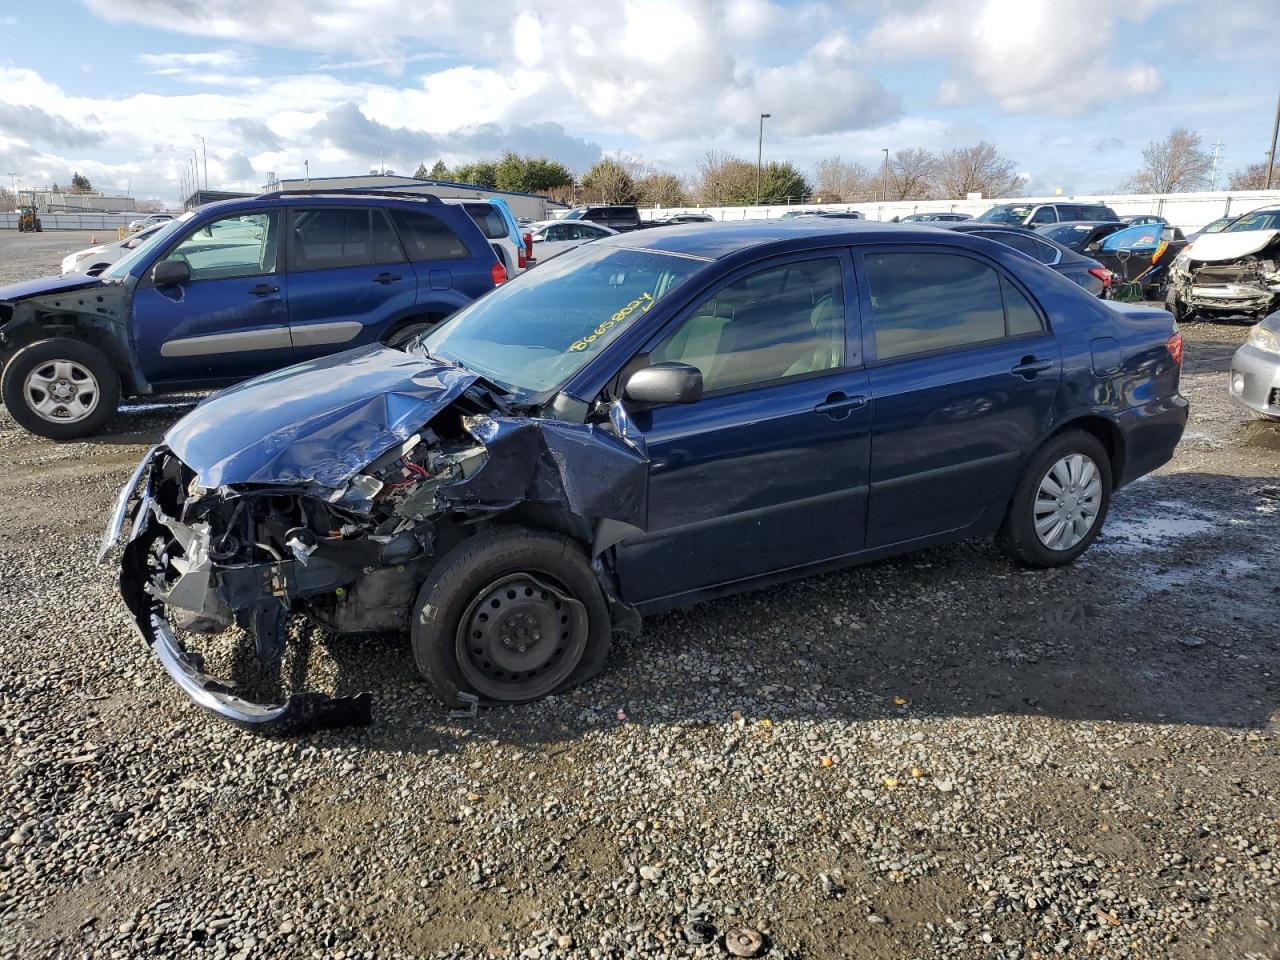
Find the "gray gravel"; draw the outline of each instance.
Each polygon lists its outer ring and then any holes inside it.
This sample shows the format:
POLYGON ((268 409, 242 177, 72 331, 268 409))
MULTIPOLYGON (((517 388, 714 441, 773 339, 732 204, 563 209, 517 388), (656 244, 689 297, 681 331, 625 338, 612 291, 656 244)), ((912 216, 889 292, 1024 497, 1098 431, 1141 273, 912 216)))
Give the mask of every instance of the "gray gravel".
MULTIPOLYGON (((583 689, 534 705, 450 721, 417 681, 406 641, 396 635, 355 642, 312 635, 312 670, 335 690, 373 689, 378 699, 373 727, 287 740, 262 739, 200 713, 175 690, 136 637, 114 590, 112 569, 91 562, 115 488, 175 411, 135 408, 93 442, 54 445, 25 435, 0 411, 0 959, 64 957, 725 957, 727 944, 755 943, 770 957, 1280 957, 1280 778, 1276 722, 1280 682, 1280 430, 1249 422, 1223 399, 1223 371, 1244 327, 1188 324, 1186 384, 1194 419, 1174 463, 1117 496, 1103 540, 1074 568, 1033 574, 1011 566, 988 544, 961 544, 649 619, 642 637, 618 643, 604 675, 583 689)), ((0 280, 51 267, 83 238, 0 234, 0 280)))

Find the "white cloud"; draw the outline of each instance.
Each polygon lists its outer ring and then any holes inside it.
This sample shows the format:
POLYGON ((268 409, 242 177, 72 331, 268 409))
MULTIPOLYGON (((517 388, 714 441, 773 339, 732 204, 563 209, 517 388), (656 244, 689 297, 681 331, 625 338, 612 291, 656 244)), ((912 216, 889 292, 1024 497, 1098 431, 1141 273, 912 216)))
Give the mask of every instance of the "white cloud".
POLYGON ((1143 0, 1137 3, 1117 4, 1109 0, 1079 0, 1068 9, 1060 5, 1013 0, 919 0, 884 17, 870 32, 867 39, 870 47, 890 57, 919 59, 923 51, 950 63, 955 72, 939 85, 938 104, 959 107, 993 97, 1005 111, 1071 115, 1083 113, 1098 102, 1151 93, 1161 88, 1161 77, 1155 66, 1138 59, 1119 65, 1111 57, 1111 37, 1122 20, 1141 21, 1150 16, 1165 0, 1143 0))

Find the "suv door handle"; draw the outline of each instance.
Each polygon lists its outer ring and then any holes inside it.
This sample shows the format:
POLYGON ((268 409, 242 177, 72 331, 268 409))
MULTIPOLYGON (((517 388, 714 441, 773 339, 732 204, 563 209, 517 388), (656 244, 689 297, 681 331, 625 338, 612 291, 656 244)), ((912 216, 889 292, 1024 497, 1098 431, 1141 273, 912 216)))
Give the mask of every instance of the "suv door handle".
POLYGON ((1019 363, 1011 368, 1011 373, 1028 380, 1035 379, 1039 373, 1048 370, 1054 366, 1054 361, 1046 359, 1039 359, 1033 356, 1024 356, 1019 363))
POLYGON ((374 282, 386 285, 398 281, 402 279, 400 275, 396 275, 386 272, 385 272, 378 275, 374 280, 374 282))
POLYGON ((275 286, 270 286, 264 283, 261 283, 247 291, 254 296, 264 297, 279 292, 279 287, 275 286))
POLYGON ((850 396, 842 392, 838 391, 829 395, 825 401, 816 405, 813 409, 815 413, 826 415, 835 420, 845 419, 852 411, 865 405, 867 401, 865 396, 859 395, 850 396))

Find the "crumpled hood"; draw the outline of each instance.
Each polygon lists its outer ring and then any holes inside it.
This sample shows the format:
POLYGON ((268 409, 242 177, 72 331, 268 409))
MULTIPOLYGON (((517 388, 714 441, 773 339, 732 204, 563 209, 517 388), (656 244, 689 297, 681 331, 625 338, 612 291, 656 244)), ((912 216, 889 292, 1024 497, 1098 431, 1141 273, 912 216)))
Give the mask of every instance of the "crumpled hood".
POLYGON ((1194 241, 1186 250, 1191 260, 1206 262, 1218 262, 1232 260, 1260 251, 1273 242, 1280 234, 1280 230, 1259 230, 1234 233, 1205 234, 1194 241))
POLYGON ((0 286, 0 302, 14 302, 37 296, 47 295, 105 285, 103 280, 81 274, 72 274, 64 276, 48 277, 0 286))
POLYGON ((164 437, 164 444, 197 475, 198 483, 209 488, 239 484, 280 484, 338 489, 373 460, 414 433, 476 381, 476 376, 463 368, 373 344, 311 361, 255 378, 211 396, 173 426, 164 437))

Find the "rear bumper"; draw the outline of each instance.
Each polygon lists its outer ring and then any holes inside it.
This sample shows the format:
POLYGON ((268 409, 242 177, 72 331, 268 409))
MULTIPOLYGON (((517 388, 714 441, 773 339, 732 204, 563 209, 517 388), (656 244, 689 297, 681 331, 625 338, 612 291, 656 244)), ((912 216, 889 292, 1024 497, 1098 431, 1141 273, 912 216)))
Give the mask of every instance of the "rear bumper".
POLYGON ((1151 472, 1168 462, 1172 457, 1185 429, 1189 413, 1189 402, 1180 393, 1173 397, 1156 400, 1124 411, 1114 419, 1123 434, 1125 457, 1120 476, 1115 479, 1115 486, 1119 487, 1151 472))
POLYGON ((1228 387, 1230 398, 1235 404, 1255 412, 1280 417, 1280 355, 1263 351, 1249 344, 1245 344, 1238 349, 1232 359, 1228 387))

